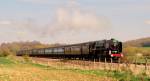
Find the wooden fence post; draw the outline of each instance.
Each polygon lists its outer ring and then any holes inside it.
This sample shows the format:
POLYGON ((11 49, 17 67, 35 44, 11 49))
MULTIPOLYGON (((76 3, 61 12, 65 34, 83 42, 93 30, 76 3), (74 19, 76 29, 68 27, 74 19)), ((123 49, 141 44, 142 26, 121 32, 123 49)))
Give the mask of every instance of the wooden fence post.
POLYGON ((86 61, 83 57, 83 62, 84 68, 82 69, 86 69, 86 66, 85 61, 86 61))
POLYGON ((95 68, 95 59, 94 57, 93 68, 94 70, 95 68))
POLYGON ((98 64, 98 68, 99 70, 101 65, 100 64, 101 58, 99 56, 98 64))
POLYGON ((101 59, 99 56, 99 61, 100 63, 101 59))
POLYGON ((135 60, 135 68, 137 68, 137 57, 135 60))
POLYGON ((118 60, 118 71, 120 71, 120 57, 118 60))
POLYGON ((145 70, 147 70, 147 58, 145 58, 145 70))
POLYGON ((129 70, 128 62, 126 61, 125 60, 126 70, 129 70))
POLYGON ((104 69, 105 71, 106 69, 106 64, 107 60, 105 56, 105 58, 104 69))
POLYGON ((112 63, 113 61, 111 57, 111 59, 110 70, 112 70, 112 63))

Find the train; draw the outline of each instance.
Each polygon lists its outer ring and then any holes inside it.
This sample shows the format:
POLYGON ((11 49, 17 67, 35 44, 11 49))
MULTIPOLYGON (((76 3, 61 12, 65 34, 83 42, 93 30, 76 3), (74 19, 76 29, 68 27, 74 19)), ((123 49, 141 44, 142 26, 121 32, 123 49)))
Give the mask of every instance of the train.
POLYGON ((105 39, 103 40, 93 41, 81 43, 76 44, 64 45, 49 47, 47 48, 33 49, 19 50, 16 54, 17 56, 21 56, 25 55, 41 57, 47 57, 64 58, 68 58, 72 59, 70 58, 81 59, 96 59, 100 58, 103 59, 105 58, 110 59, 108 58, 118 59, 122 57, 123 57, 122 50, 122 42, 115 39, 111 39, 107 40, 105 39))

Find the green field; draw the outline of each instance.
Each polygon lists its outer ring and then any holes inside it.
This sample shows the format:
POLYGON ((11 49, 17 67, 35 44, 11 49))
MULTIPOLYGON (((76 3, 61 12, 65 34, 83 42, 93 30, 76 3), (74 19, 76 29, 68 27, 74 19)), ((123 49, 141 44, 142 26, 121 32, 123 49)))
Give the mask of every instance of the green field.
POLYGON ((23 58, 19 59, 15 57, 0 57, 0 81, 119 81, 141 81, 141 80, 145 81, 149 81, 150 79, 146 74, 142 73, 137 75, 133 75, 130 71, 117 71, 99 70, 85 70, 70 68, 62 68, 62 69, 51 66, 46 66, 48 65, 34 63, 30 60, 24 59, 23 58))

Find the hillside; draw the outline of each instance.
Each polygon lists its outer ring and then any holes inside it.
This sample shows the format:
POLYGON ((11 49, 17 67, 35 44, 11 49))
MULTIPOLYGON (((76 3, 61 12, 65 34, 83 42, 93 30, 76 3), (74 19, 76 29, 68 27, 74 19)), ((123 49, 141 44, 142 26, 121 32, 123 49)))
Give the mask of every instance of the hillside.
POLYGON ((148 57, 150 56, 150 37, 146 37, 148 38, 142 38, 128 41, 124 42, 123 47, 123 53, 128 56, 135 56, 140 54, 140 55, 148 57))
POLYGON ((140 47, 150 47, 150 37, 145 37, 147 38, 143 38, 132 40, 131 40, 124 42, 124 46, 126 47, 127 46, 140 47))

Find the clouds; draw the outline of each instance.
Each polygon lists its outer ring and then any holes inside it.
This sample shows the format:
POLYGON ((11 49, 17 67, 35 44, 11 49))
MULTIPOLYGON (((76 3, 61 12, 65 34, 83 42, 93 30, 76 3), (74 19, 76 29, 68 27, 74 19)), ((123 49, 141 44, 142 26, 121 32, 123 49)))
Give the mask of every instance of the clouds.
MULTIPOLYGON (((96 40, 97 36, 94 35, 97 34, 98 34, 107 29, 112 25, 107 17, 96 14, 97 12, 93 10, 86 10, 82 8, 77 5, 78 3, 75 1, 68 0, 67 5, 63 6, 61 5, 57 6, 53 12, 50 13, 53 13, 52 17, 49 17, 49 22, 45 24, 41 21, 35 21, 37 20, 30 18, 32 19, 25 18, 27 19, 15 20, 17 19, 10 20, 0 21, 0 27, 2 24, 6 26, 2 26, 1 28, 1 32, 5 33, 6 32, 10 32, 6 34, 12 37, 13 37, 12 39, 8 38, 4 38, 4 39, 11 40, 18 40, 16 39, 25 40, 33 40, 44 41, 57 42, 61 42, 65 43, 68 42, 68 43, 72 42, 76 42, 85 41, 88 39, 95 38, 96 40)), ((48 0, 20 0, 22 1, 29 2, 31 1, 36 2, 44 1, 42 2, 47 2, 48 0)))
POLYGON ((95 30, 99 29, 103 27, 106 27, 110 24, 105 17, 101 16, 101 17, 96 15, 96 14, 88 12, 83 12, 79 10, 75 10, 71 11, 67 9, 63 8, 59 8, 56 13, 56 24, 61 25, 58 27, 72 29, 76 30, 85 29, 91 29, 95 30))
POLYGON ((144 23, 150 25, 150 20, 145 20, 144 23))
POLYGON ((8 25, 12 24, 12 22, 7 20, 0 20, 0 25, 8 25))
POLYGON ((29 40, 33 41, 31 40, 37 40, 39 41, 44 37, 46 36, 43 34, 46 30, 44 30, 43 26, 37 26, 40 25, 36 22, 34 22, 27 20, 21 20, 23 21, 19 20, 21 21, 15 20, 0 20, 0 34, 1 38, 0 39, 0 44, 1 42, 5 42, 8 41, 6 42, 17 41, 24 41, 29 40))
POLYGON ((10 41, 19 39, 24 40, 30 40, 47 41, 47 43, 56 42, 65 42, 63 43, 78 42, 92 40, 96 40, 104 38, 115 37, 113 36, 118 36, 117 38, 123 39, 124 40, 129 38, 127 34, 126 31, 130 32, 129 34, 131 34, 130 38, 138 37, 143 36, 149 36, 149 29, 147 29, 150 24, 149 15, 150 14, 149 1, 146 0, 142 1, 130 1, 132 0, 122 1, 118 0, 107 2, 109 1, 103 0, 16 0, 16 3, 12 0, 10 0, 10 2, 1 0, 0 11, 1 9, 0 30, 0 34, 1 36, 0 41, 5 39, 10 41), (140 32, 144 34, 136 35, 136 34, 140 32), (148 20, 143 21, 146 17, 148 20), (3 36, 6 35, 8 36, 3 36))
POLYGON ((16 1, 24 2, 37 3, 46 3, 50 1, 48 0, 18 0, 16 1))
POLYGON ((74 32, 74 33, 76 32, 78 33, 84 31, 96 33, 97 32, 104 31, 102 30, 106 29, 111 26, 111 24, 108 18, 104 16, 101 16, 97 15, 95 11, 90 11, 84 10, 79 7, 75 6, 77 5, 73 5, 70 7, 69 5, 73 4, 71 3, 75 4, 75 2, 70 2, 70 4, 68 4, 68 5, 64 7, 60 7, 56 9, 55 14, 53 18, 53 21, 49 26, 47 33, 52 34, 54 34, 52 35, 62 32, 60 33, 64 32, 68 34, 74 32))
POLYGON ((56 9, 52 18, 50 23, 44 26, 43 24, 43 26, 40 30, 36 28, 34 28, 34 32, 32 30, 32 33, 37 33, 35 34, 44 38, 50 38, 51 41, 66 42, 70 40, 70 42, 73 41, 80 42, 82 40, 86 41, 88 39, 94 38, 96 39, 98 37, 93 35, 99 34, 104 31, 106 30, 106 31, 111 27, 111 23, 109 19, 107 17, 99 15, 96 14, 96 11, 92 10, 93 11, 87 10, 85 10, 76 5, 78 3, 70 1, 72 2, 68 2, 69 4, 65 6, 61 6, 57 8, 56 9), (94 37, 91 37, 92 36, 94 37))
POLYGON ((31 34, 34 34, 30 31, 33 31, 30 29, 34 27, 35 26, 30 27, 29 23, 27 21, 23 21, 19 20, 21 21, 17 20, 0 20, 0 33, 1 31, 0 35, 1 35, 0 41, 5 40, 11 41, 14 40, 21 40, 19 39, 24 40, 30 40, 28 39, 32 37, 32 39, 34 35, 31 34))

